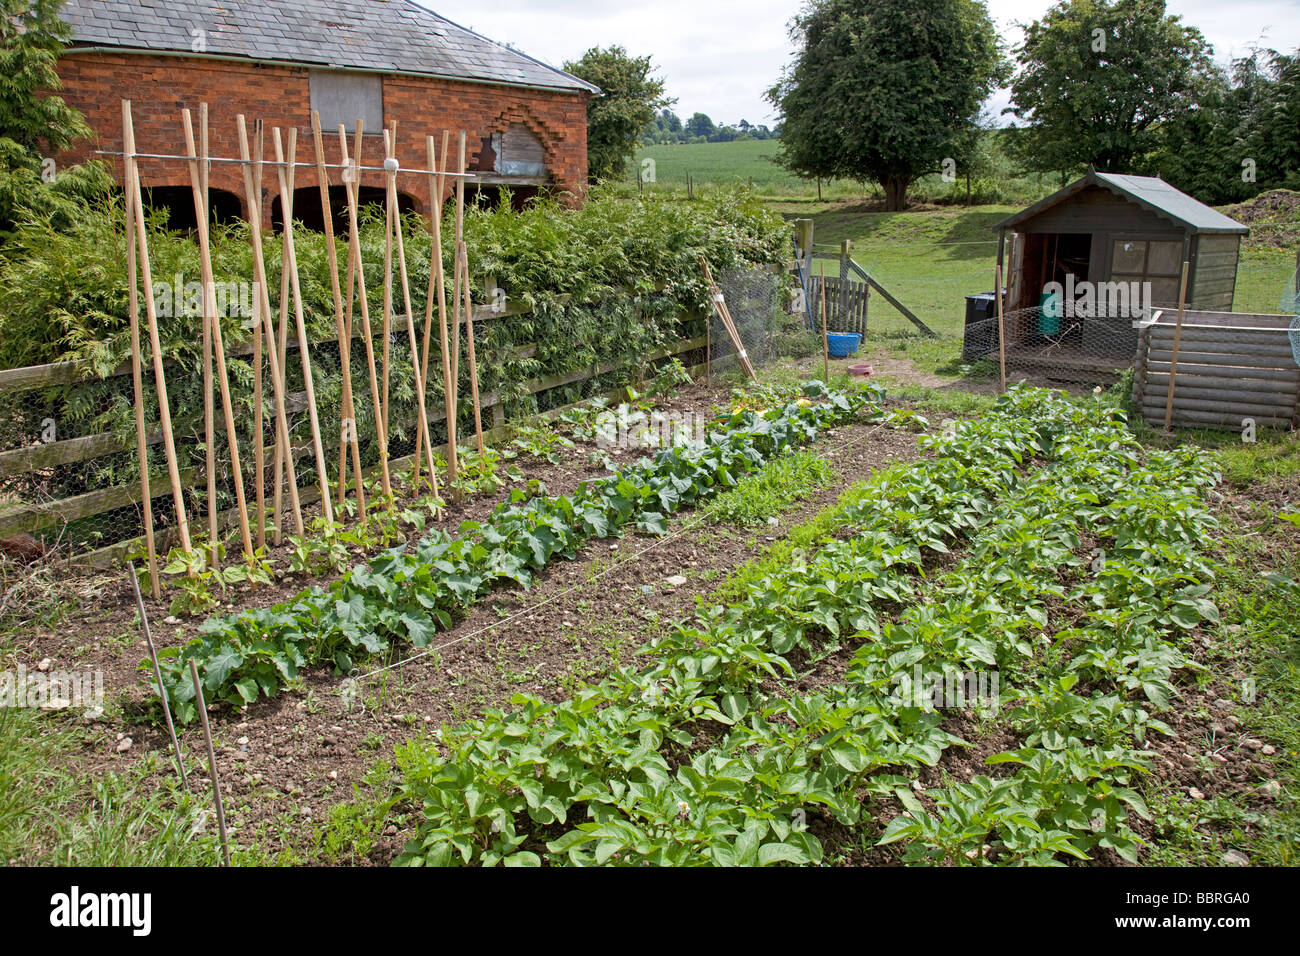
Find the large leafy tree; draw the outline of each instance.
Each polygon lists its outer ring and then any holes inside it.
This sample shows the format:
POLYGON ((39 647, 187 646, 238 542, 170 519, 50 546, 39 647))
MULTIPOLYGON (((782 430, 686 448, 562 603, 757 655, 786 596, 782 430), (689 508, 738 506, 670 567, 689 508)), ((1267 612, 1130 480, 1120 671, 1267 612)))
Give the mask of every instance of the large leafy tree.
POLYGON ((1293 55, 1258 49, 1249 56, 1234 60, 1230 70, 1215 69, 1202 81, 1196 107, 1160 126, 1159 146, 1150 163, 1161 176, 1179 188, 1209 202, 1224 203, 1244 200, 1272 188, 1300 188, 1300 81, 1300 51, 1293 55))
POLYGON ((593 46, 578 60, 564 63, 566 71, 600 87, 603 92, 590 100, 588 107, 588 180, 593 181, 618 179, 625 175, 628 161, 634 156, 644 130, 655 118, 657 112, 676 101, 664 95, 664 80, 654 75, 650 57, 631 57, 623 47, 615 45, 604 49, 593 46))
POLYGON ((1186 118, 1194 109, 1212 71, 1210 49, 1199 31, 1166 12, 1165 0, 1066 0, 1049 9, 1042 19, 1026 25, 1024 43, 1016 50, 1019 67, 1011 85, 1011 109, 1023 121, 1011 143, 1014 155, 1027 170, 1064 173, 1086 165, 1117 173, 1142 171, 1146 157, 1158 146, 1160 125, 1186 118))
POLYGON ((904 208, 908 189, 920 176, 943 169, 943 161, 969 152, 982 103, 1007 74, 995 30, 983 0, 811 0, 791 23, 796 58, 766 95, 782 116, 782 161, 790 170, 808 177, 837 177, 879 183, 884 192, 888 210, 904 208))
POLYGON ((55 67, 70 30, 58 15, 63 0, 0 0, 0 238, 7 234, 16 218, 25 215, 55 215, 68 210, 67 202, 80 195, 101 191, 108 183, 101 163, 74 170, 50 184, 57 171, 46 158, 92 133, 81 114, 52 92, 61 86, 55 67))

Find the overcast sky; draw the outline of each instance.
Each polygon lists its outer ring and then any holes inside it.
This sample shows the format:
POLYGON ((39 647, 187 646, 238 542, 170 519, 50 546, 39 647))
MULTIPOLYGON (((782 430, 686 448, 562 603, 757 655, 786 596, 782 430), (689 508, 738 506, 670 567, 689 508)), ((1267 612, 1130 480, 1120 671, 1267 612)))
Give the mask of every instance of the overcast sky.
MULTIPOLYGON (((762 93, 774 83, 792 53, 786 25, 799 6, 799 0, 495 0, 489 7, 481 0, 417 0, 445 17, 497 41, 507 43, 557 67, 593 46, 623 45, 633 55, 650 55, 667 83, 668 94, 679 99, 674 108, 683 117, 702 111, 720 123, 771 123, 775 118, 762 93)), ((1300 0, 1169 0, 1169 10, 1204 32, 1220 62, 1245 53, 1252 43, 1290 51, 1300 47, 1300 0)), ((1007 44, 1020 40, 1015 24, 1039 18, 1053 3, 1048 0, 989 0, 988 7, 1007 44)), ((996 96, 989 107, 999 112, 1006 96, 996 96)))

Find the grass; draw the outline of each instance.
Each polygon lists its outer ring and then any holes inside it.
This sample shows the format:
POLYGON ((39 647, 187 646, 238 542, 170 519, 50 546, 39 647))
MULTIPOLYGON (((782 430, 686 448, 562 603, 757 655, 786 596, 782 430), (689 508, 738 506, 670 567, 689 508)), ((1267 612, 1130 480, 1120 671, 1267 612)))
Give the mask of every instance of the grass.
MULTIPOLYGON (((702 600, 706 604, 724 605, 738 600, 746 594, 752 584, 789 565, 796 554, 811 552, 823 541, 845 526, 849 509, 863 501, 870 492, 878 476, 873 476, 854 483, 844 490, 836 502, 800 524, 791 527, 784 538, 775 542, 760 556, 736 567, 727 580, 702 600)), ((909 466, 899 465, 900 470, 909 466)))
POLYGON ((24 865, 125 866, 189 866, 217 864, 219 854, 200 798, 181 792, 168 767, 161 768, 151 758, 121 774, 109 771, 91 775, 70 766, 79 754, 83 733, 61 716, 23 708, 0 708, 0 862, 16 861, 24 865))
POLYGON ((772 460, 757 472, 742 479, 737 486, 718 497, 709 508, 709 519, 715 523, 744 527, 761 524, 780 514, 794 503, 807 498, 812 492, 829 484, 837 477, 835 470, 812 451, 802 450, 772 460))
POLYGON ((1264 811, 1221 796, 1201 802, 1178 790, 1149 793, 1150 804, 1156 815, 1158 840, 1152 849, 1151 862, 1160 865, 1222 865, 1223 854, 1231 848, 1245 853, 1252 865, 1296 866, 1300 861, 1300 803, 1296 800, 1295 781, 1300 770, 1300 603, 1300 589, 1265 582, 1260 568, 1270 568, 1294 581, 1300 578, 1300 557, 1294 549, 1294 541, 1229 520, 1221 546, 1224 562, 1219 572, 1215 595, 1223 620, 1213 637, 1214 660, 1203 682, 1222 680, 1219 691, 1233 701, 1233 714, 1240 723, 1238 734, 1260 738, 1273 747, 1274 754, 1260 757, 1271 766, 1271 778, 1281 786, 1264 811))

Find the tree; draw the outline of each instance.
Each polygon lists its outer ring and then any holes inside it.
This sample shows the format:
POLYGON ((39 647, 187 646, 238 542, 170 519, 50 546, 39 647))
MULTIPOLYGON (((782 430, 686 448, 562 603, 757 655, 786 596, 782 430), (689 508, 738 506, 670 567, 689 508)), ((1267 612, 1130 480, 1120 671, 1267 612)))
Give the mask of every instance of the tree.
POLYGON ((1199 31, 1166 12, 1165 0, 1066 0, 1049 9, 1042 19, 1025 26, 1025 40, 1017 52, 1019 67, 1011 86, 1011 109, 1026 123, 1012 139, 1013 156, 1029 171, 1064 173, 1090 164, 1104 171, 1124 173, 1142 170, 1144 160, 1158 145, 1160 125, 1185 118, 1196 106, 1198 94, 1204 90, 1211 67, 1209 48, 1199 31))
POLYGON ((997 36, 983 0, 814 0, 792 21, 791 34, 796 46, 795 60, 766 95, 782 116, 782 164, 804 177, 839 177, 881 184, 889 210, 904 209, 908 187, 924 174, 941 170, 944 159, 954 158, 976 124, 981 104, 1007 74, 997 36))
POLYGON ((51 154, 67 148, 91 132, 82 114, 49 92, 61 86, 55 67, 71 30, 58 15, 63 0, 0 0, 0 236, 8 232, 16 218, 23 213, 54 214, 70 197, 100 189, 105 183, 103 168, 96 163, 93 170, 84 169, 56 178, 51 154))
POLYGON ((676 102, 664 95, 665 85, 663 79, 653 76, 650 57, 630 57, 622 46, 611 46, 606 49, 592 47, 579 60, 563 64, 565 71, 600 87, 603 93, 592 97, 588 105, 588 181, 619 179, 626 174, 628 163, 640 145, 642 133, 654 119, 657 111, 676 102))
POLYGON ((691 137, 702 137, 706 140, 716 132, 717 127, 709 116, 696 111, 686 122, 684 128, 686 133, 691 137))
POLYGON ((1293 56, 1271 50, 1254 50, 1250 56, 1234 60, 1229 71, 1215 68, 1201 82, 1196 97, 1196 107, 1162 125, 1158 131, 1159 146, 1151 162, 1155 170, 1171 184, 1205 201, 1218 204, 1243 201, 1271 188, 1300 188, 1300 76, 1300 50, 1293 56))

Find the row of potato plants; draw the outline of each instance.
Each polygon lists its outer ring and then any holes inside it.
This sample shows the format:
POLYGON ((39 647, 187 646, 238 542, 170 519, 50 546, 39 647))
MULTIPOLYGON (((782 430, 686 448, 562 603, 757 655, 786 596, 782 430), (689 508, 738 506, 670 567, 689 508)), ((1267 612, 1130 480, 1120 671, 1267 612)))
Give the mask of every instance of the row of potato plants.
POLYGON ((983 775, 928 792, 931 809, 905 787, 894 792, 906 811, 888 824, 881 842, 906 842, 905 861, 1050 864, 1064 856, 1088 860, 1099 847, 1137 863, 1140 843, 1129 824, 1130 813, 1150 818, 1138 785, 1150 763, 1144 746, 1149 732, 1172 733, 1155 715, 1170 706, 1176 670, 1195 667, 1179 648, 1192 628, 1219 620, 1211 595, 1214 575, 1203 549, 1216 524, 1202 499, 1218 478, 1207 458, 1191 448, 1146 454, 1127 432, 1117 428, 1072 436, 1074 468, 1060 471, 994 525, 970 556, 971 574, 962 581, 963 592, 936 607, 935 622, 949 632, 976 608, 994 609, 997 625, 989 630, 991 656, 1016 685, 1001 696, 1012 705, 1004 715, 1021 746, 988 757, 987 764, 1011 772, 997 777, 983 775))
MULTIPOLYGON (((1120 415, 1098 404, 1079 406, 1054 393, 1016 389, 987 417, 925 442, 937 457, 878 476, 872 494, 846 516, 854 535, 829 541, 813 558, 756 583, 735 607, 707 611, 646 649, 659 660, 640 671, 629 669, 557 706, 520 696, 513 711, 494 711, 441 735, 440 748, 417 742, 399 750, 405 804, 419 813, 418 831, 399 861, 410 864, 497 863, 753 864, 819 862, 824 849, 806 823, 815 814, 852 827, 863 822, 862 794, 899 797, 907 811, 886 829, 883 842, 909 840, 908 858, 972 862, 966 843, 949 840, 943 827, 960 829, 962 808, 934 822, 896 770, 936 765, 947 747, 965 742, 941 728, 943 714, 929 703, 898 698, 899 679, 919 666, 932 673, 995 666, 1028 674, 1038 653, 1031 636, 1049 623, 1042 595, 1058 594, 1061 571, 1077 566, 1080 529, 1130 519, 1169 549, 1170 527, 1140 518, 1142 497, 1171 479, 1181 494, 1175 513, 1186 544, 1202 532, 1192 498, 1209 477, 1195 460, 1170 454, 1142 465, 1120 415), (787 655, 798 647, 815 655, 842 640, 862 641, 845 683, 812 694, 779 695, 794 671, 787 655), (896 623, 881 619, 914 596, 925 550, 943 551, 960 538, 970 539, 970 555, 941 580, 942 597, 903 612, 896 623), (943 838, 907 827, 927 820, 943 838), (1048 461, 1042 472, 1023 468, 1033 457, 1048 461)), ((986 861, 1052 862, 1061 852, 1083 855, 1092 842, 1126 848, 1121 812, 1133 795, 1106 782, 1124 761, 1071 753, 1065 773, 1083 774, 1030 804, 994 808, 995 818, 1016 822, 986 861), (1050 815, 1070 812, 1061 798, 1082 797, 1084 832, 1045 825, 1050 815)), ((1147 624, 1188 626, 1211 613, 1195 584, 1162 595, 1147 624)), ((1150 716, 1127 700, 1101 697, 1091 706, 1148 728, 1150 716)), ((1115 590, 1109 573, 1108 590, 1087 596, 1121 615, 1140 589, 1115 590)), ((977 820, 965 837, 983 847, 995 827, 977 820)), ((1128 548, 1144 538, 1133 529, 1115 534, 1128 548)), ((1032 716, 1015 714, 1032 747, 1032 716)), ((1141 673, 1154 685, 1162 679, 1146 659, 1141 673)))
MULTIPOLYGON (((695 738, 690 728, 753 727, 755 694, 764 682, 793 671, 784 655, 824 639, 874 628, 877 608, 902 605, 913 593, 925 551, 942 551, 987 520, 1000 498, 1020 482, 1019 467, 1038 452, 1038 436, 1004 416, 991 416, 938 439, 923 439, 939 456, 876 476, 863 503, 844 517, 858 534, 826 543, 814 557, 755 583, 733 608, 710 611, 647 648, 661 659, 644 670, 626 669, 558 706, 519 696, 516 711, 493 711, 442 736, 445 753, 419 743, 398 753, 406 772, 405 796, 425 817, 403 862, 539 863, 539 853, 522 847, 529 837, 570 821, 577 826, 546 848, 549 859, 564 862, 738 863, 821 859, 820 844, 794 822, 807 804, 834 804, 839 815, 853 816, 855 801, 841 801, 822 771, 861 777, 874 763, 868 733, 891 722, 877 701, 822 702, 823 730, 812 732, 817 752, 830 755, 826 768, 811 767, 807 746, 790 750, 772 742, 761 749, 687 756, 695 738), (775 788, 758 785, 767 764, 780 769, 775 788)), ((908 732, 892 731, 896 760, 904 765, 936 762, 947 739, 934 716, 916 711, 902 716, 908 732)), ((813 729, 810 704, 799 726, 813 729)))
POLYGON ((668 515, 731 486, 775 456, 815 440, 823 429, 853 420, 865 410, 879 412, 883 392, 875 387, 844 393, 814 381, 803 386, 804 398, 763 412, 739 411, 701 440, 678 443, 609 477, 584 482, 570 495, 533 495, 517 490, 482 522, 462 522, 457 537, 436 529, 413 546, 388 549, 367 564, 359 564, 327 588, 313 587, 282 603, 206 620, 193 640, 160 653, 162 684, 179 722, 186 723, 197 717, 195 690, 188 676, 189 661, 196 661, 207 699, 239 707, 276 694, 307 665, 332 664, 342 673, 400 643, 422 648, 480 596, 504 580, 528 587, 536 573, 557 556, 571 558, 590 540, 622 535, 630 529, 649 534, 666 534, 668 515))

